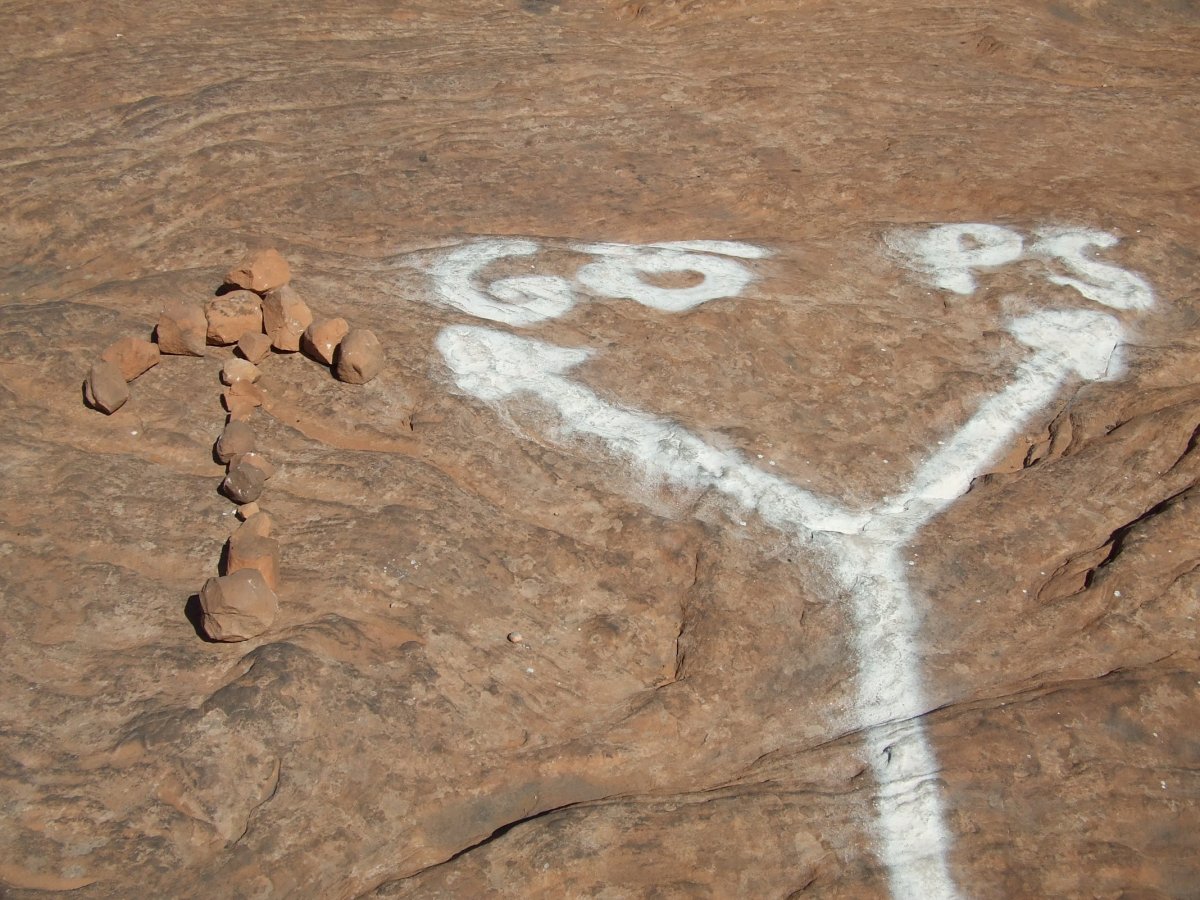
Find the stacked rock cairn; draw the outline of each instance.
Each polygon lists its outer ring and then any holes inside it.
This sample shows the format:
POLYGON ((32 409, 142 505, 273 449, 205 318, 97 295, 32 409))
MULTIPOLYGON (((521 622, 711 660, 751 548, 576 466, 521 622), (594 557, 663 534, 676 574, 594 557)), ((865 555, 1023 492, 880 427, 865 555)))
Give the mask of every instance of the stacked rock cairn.
POLYGON ((214 455, 227 469, 219 490, 237 505, 240 523, 225 544, 219 575, 208 579, 199 593, 201 621, 205 634, 214 641, 244 641, 269 630, 278 613, 280 544, 271 534, 272 522, 258 502, 275 470, 260 449, 250 419, 268 397, 258 385, 261 364, 273 354, 302 353, 328 367, 341 382, 365 385, 382 369, 384 357, 380 342, 371 330, 351 328, 344 318, 316 320, 302 297, 290 285, 290 266, 275 249, 251 252, 227 273, 222 290, 202 306, 184 301, 169 301, 162 310, 151 341, 125 336, 108 347, 89 371, 83 386, 86 404, 110 416, 130 398, 129 384, 158 363, 162 354, 207 357, 209 347, 234 347, 234 356, 221 355, 222 401, 228 420, 214 446, 214 455))

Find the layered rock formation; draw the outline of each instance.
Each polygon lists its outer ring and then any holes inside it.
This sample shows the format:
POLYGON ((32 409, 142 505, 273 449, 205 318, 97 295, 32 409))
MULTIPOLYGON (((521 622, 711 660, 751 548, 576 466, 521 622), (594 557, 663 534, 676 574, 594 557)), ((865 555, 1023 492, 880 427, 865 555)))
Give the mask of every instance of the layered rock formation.
POLYGON ((1200 20, 1188 4, 1055 3, 515 2, 299 4, 243 12, 173 4, 13 4, 4 73, 0 327, 6 420, 0 680, 0 888, 7 897, 179 897, 774 896, 1189 896, 1200 876, 1197 466, 1200 409, 1195 96, 1200 20), (286 600, 263 634, 234 644, 205 642, 198 594, 235 525, 211 446, 225 414, 215 377, 232 349, 206 345, 202 306, 248 248, 270 244, 288 260, 313 311, 375 334, 389 358, 374 380, 348 388, 298 354, 274 353, 256 383, 235 378, 227 396, 280 466, 265 495, 281 544, 244 557, 280 575, 286 600), (138 378, 128 399, 107 417, 81 403, 81 383, 105 346, 155 327, 167 360, 138 378), (989 252, 955 276, 931 263, 936 222, 1004 226, 944 243, 951 257, 989 252), (1081 272, 1058 240, 1083 228, 1111 236, 1079 252, 1100 267, 1081 272))

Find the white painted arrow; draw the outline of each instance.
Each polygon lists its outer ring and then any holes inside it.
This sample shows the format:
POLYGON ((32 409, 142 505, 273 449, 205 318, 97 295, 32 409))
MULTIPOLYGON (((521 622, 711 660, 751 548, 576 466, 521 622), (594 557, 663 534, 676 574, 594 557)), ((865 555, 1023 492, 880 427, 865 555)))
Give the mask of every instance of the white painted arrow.
POLYGON ((971 418, 917 469, 908 488, 882 505, 875 514, 870 529, 893 529, 898 538, 906 539, 950 503, 967 492, 972 481, 988 463, 998 457, 1033 415, 1053 401, 1064 383, 1074 374, 1085 380, 1097 380, 1114 374, 1121 333, 1120 323, 1110 315, 1084 310, 1058 310, 1038 312, 1011 322, 1007 329, 1020 341, 1038 352, 1019 366, 1012 381, 1002 391, 985 401, 971 418))
POLYGON ((557 410, 568 430, 600 438, 613 454, 632 460, 645 475, 691 488, 714 487, 782 532, 816 538, 834 563, 833 574, 851 595, 858 663, 856 727, 866 728, 865 745, 878 788, 876 829, 894 897, 900 900, 950 900, 959 896, 947 864, 949 845, 936 777, 937 761, 919 719, 927 711, 918 658, 919 616, 909 587, 902 551, 920 527, 968 490, 972 479, 996 457, 1036 412, 1049 404, 1072 374, 1091 381, 1112 374, 1122 329, 1112 316, 1080 310, 1040 312, 1010 323, 1009 332, 1035 351, 1001 392, 983 403, 971 419, 917 470, 909 487, 871 511, 853 512, 755 467, 737 452, 716 449, 672 422, 609 403, 565 374, 591 357, 588 350, 563 348, 489 328, 462 325, 447 327, 436 343, 461 390, 492 404, 514 395, 530 393, 557 410))
POLYGON ((461 389, 486 402, 495 402, 514 394, 531 393, 557 410, 569 430, 601 439, 613 454, 632 460, 645 475, 691 488, 714 487, 748 510, 755 510, 772 526, 788 532, 833 532, 847 534, 861 531, 869 517, 854 513, 753 466, 736 451, 715 449, 677 424, 607 402, 585 387, 567 378, 564 374, 590 357, 588 350, 563 348, 489 328, 461 325, 445 328, 435 341, 461 389))

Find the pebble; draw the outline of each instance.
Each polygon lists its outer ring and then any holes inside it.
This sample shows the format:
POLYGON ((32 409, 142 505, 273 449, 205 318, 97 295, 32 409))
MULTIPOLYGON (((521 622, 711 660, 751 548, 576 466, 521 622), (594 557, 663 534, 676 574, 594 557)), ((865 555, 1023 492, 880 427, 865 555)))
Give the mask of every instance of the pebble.
POLYGON ((259 332, 247 331, 238 339, 237 350, 247 361, 257 364, 267 357, 271 348, 271 340, 267 335, 259 332))
POLYGON ((264 329, 275 349, 285 352, 296 352, 300 347, 301 338, 305 331, 313 322, 313 315, 307 305, 297 292, 288 285, 267 292, 262 305, 264 329))
POLYGON ((162 309, 155 330, 155 340, 161 353, 173 355, 204 356, 206 344, 207 323, 203 309, 195 305, 180 301, 170 301, 162 309))
POLYGON ((245 459, 244 454, 232 460, 221 486, 222 492, 237 504, 252 503, 260 497, 264 489, 267 478, 263 470, 245 459))
POLYGON ((315 321, 305 330, 301 340, 301 348, 307 356, 326 365, 332 365, 337 347, 350 330, 349 325, 342 317, 315 321))
POLYGON ((244 513, 249 507, 253 507, 254 511, 245 515, 245 521, 235 530, 234 535, 253 535, 259 537, 269 537, 272 529, 272 521, 269 515, 261 510, 256 502, 240 507, 239 513, 244 513))
POLYGON ((216 641, 231 642, 242 641, 258 636, 272 625, 278 613, 278 598, 260 572, 254 568, 244 568, 227 575, 208 579, 200 593, 200 606, 202 614, 202 627, 209 638, 216 641))
POLYGON ((277 540, 247 531, 245 524, 230 537, 226 547, 225 568, 225 575, 247 569, 257 570, 272 591, 278 591, 280 546, 277 540))
POLYGON ((214 450, 216 457, 223 463, 228 464, 237 456, 252 452, 256 445, 256 437, 250 426, 243 422, 237 421, 231 421, 225 427, 217 441, 214 450))
POLYGON ((231 385, 238 381, 256 382, 261 375, 260 369, 252 363, 239 357, 232 357, 223 363, 220 378, 225 385, 231 385))
POLYGON ((247 521, 254 516, 259 514, 261 511, 259 504, 255 501, 241 506, 237 510, 237 514, 243 521, 247 521))
POLYGON ((262 318, 261 299, 258 294, 244 289, 211 298, 205 303, 204 312, 207 324, 206 339, 208 344, 219 345, 235 344, 246 331, 262 331, 262 318))
POLYGON ((134 337, 125 337, 111 344, 101 355, 101 359, 117 366, 126 382, 131 382, 160 362, 160 349, 155 343, 134 337))
POLYGON ((274 466, 260 453, 253 451, 243 453, 239 454, 230 461, 230 465, 240 462, 254 466, 263 472, 265 478, 270 479, 275 474, 276 470, 274 466))
POLYGON ((246 254, 225 276, 225 283, 262 294, 287 284, 290 279, 290 266, 277 250, 272 248, 253 251, 246 254))
POLYGON ((222 400, 232 419, 243 420, 248 418, 253 409, 263 405, 265 398, 264 392, 255 384, 244 380, 234 382, 222 395, 222 400))
POLYGON ((517 632, 511 632, 507 635, 507 639, 510 643, 517 644, 523 642, 523 637, 521 633, 517 632))
POLYGON ((121 371, 116 364, 102 360, 93 364, 84 383, 85 400, 88 405, 108 415, 112 414, 127 402, 130 396, 128 385, 121 371))
POLYGON ((353 329, 347 333, 338 346, 335 353, 334 374, 341 382, 353 384, 364 384, 375 378, 383 366, 384 358, 382 346, 374 333, 367 329, 353 329))

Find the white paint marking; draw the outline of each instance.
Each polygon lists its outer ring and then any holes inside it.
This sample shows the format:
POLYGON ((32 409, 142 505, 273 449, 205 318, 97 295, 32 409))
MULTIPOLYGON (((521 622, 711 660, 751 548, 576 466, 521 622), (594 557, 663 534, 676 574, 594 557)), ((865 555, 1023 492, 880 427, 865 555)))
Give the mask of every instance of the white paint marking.
POLYGON ((691 488, 715 487, 748 509, 757 510, 773 526, 788 531, 857 533, 868 520, 755 467, 736 452, 718 450, 674 423, 606 402, 589 389, 565 377, 565 373, 590 357, 588 350, 564 348, 479 326, 459 325, 445 328, 435 341, 461 389, 491 404, 516 394, 529 393, 556 409, 568 431, 600 438, 612 453, 636 464, 645 477, 691 488))
POLYGON ((1071 287, 1087 298, 1112 308, 1142 310, 1153 305, 1154 300, 1152 288, 1140 275, 1117 266, 1090 258, 1085 251, 1093 247, 1105 249, 1115 246, 1119 240, 1109 233, 1085 229, 1044 229, 1039 232, 1039 239, 1031 249, 1031 254, 1056 257, 1085 280, 1055 275, 1048 276, 1053 283, 1071 287))
POLYGON ((896 232, 885 236, 886 244, 910 258, 917 269, 928 273, 937 287, 963 295, 969 295, 975 291, 976 285, 972 270, 980 268, 992 268, 1015 261, 1022 256, 1023 240, 1017 232, 1000 226, 978 223, 940 225, 922 233, 896 232))
POLYGON ((560 316, 572 308, 576 299, 567 279, 554 276, 528 275, 500 279, 490 284, 490 295, 474 285, 478 274, 489 264, 503 258, 534 255, 540 247, 532 241, 515 239, 497 239, 472 242, 451 252, 433 266, 432 275, 438 299, 473 316, 513 326, 526 326, 560 316))
POLYGON ((578 280, 594 292, 605 297, 633 300, 645 306, 668 312, 681 312, 712 300, 735 297, 753 280, 753 273, 741 263, 729 257, 683 250, 686 246, 721 244, 725 242, 680 242, 675 244, 648 246, 613 244, 594 244, 576 245, 576 250, 603 257, 600 261, 583 266, 577 274, 578 280), (690 287, 676 288, 661 287, 645 282, 641 276, 694 272, 703 276, 703 282, 690 287))
MULTIPOLYGON (((907 579, 904 550, 921 527, 969 489, 971 481, 1054 396, 1072 373, 1088 381, 1113 376, 1118 366, 1120 324, 1111 316, 1079 310, 1042 311, 1010 323, 1009 332, 1035 351, 1004 390, 989 400, 915 472, 908 488, 868 512, 853 512, 759 469, 736 452, 716 450, 672 422, 610 404, 564 374, 590 357, 588 350, 563 348, 477 326, 450 326, 436 341, 460 388, 490 404, 529 392, 556 409, 568 433, 588 434, 640 467, 645 477, 718 490, 777 529, 813 540, 836 561, 833 574, 851 596, 858 662, 855 727, 866 728, 866 750, 878 788, 876 829, 893 896, 908 900, 958 897, 948 866, 949 843, 937 781, 937 762, 919 719, 929 710, 920 679, 919 618, 907 579)), ((735 295, 753 276, 732 260, 714 260, 690 251, 709 251, 726 242, 672 242, 653 249, 606 244, 576 247, 607 258, 582 269, 579 280, 601 295, 630 298, 659 309, 679 311, 718 297, 735 295), (706 280, 692 289, 662 289, 644 283, 639 275, 699 271, 706 280)), ((888 242, 908 252, 941 288, 964 293, 974 291, 973 269, 1003 264, 1021 257, 1021 236, 996 225, 941 226, 920 237, 902 236, 888 242)), ((457 301, 447 295, 470 284, 471 275, 498 256, 530 254, 528 242, 493 241, 479 255, 461 255, 447 273, 455 283, 439 282, 439 296, 470 313, 516 325, 546 317, 570 295, 563 279, 514 278, 499 298, 510 303, 499 318, 488 298, 457 301)), ((1153 298, 1142 278, 1082 256, 1084 246, 1111 246, 1110 237, 1099 232, 1055 232, 1038 245, 1037 251, 1063 259, 1073 270, 1102 284, 1054 278, 1095 300, 1119 308, 1144 308, 1153 298)))

